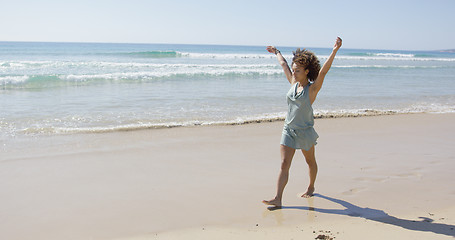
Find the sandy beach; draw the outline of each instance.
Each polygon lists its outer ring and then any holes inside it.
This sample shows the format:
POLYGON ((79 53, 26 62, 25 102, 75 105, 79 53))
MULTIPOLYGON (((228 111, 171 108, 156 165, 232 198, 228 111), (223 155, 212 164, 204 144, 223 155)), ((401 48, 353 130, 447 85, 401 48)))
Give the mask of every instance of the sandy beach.
POLYGON ((316 184, 316 195, 308 200, 299 197, 306 189, 308 183, 307 166, 301 153, 297 152, 292 164, 289 182, 284 194, 282 209, 271 209, 260 202, 274 196, 280 163, 279 147, 282 125, 282 121, 236 125, 184 127, 108 133, 44 136, 19 139, 3 144, 0 159, 0 239, 16 240, 139 239, 325 239, 454 239, 455 235, 455 147, 455 114, 410 114, 354 118, 316 119, 315 128, 320 137, 316 149, 319 172, 316 184))

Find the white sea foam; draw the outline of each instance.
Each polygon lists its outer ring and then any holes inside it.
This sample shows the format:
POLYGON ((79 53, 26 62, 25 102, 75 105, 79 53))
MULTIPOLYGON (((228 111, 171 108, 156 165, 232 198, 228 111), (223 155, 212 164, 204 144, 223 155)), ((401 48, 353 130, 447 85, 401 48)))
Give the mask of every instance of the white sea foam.
POLYGON ((421 104, 414 104, 410 106, 405 108, 387 109, 349 109, 327 110, 315 110, 314 112, 315 118, 327 118, 350 117, 375 116, 384 115, 404 114, 427 113, 455 113, 455 105, 435 103, 423 103, 421 104))
POLYGON ((155 64, 153 70, 149 71, 118 72, 101 74, 72 74, 60 76, 60 79, 74 81, 83 81, 93 79, 101 79, 114 80, 129 79, 133 80, 151 78, 158 78, 178 76, 183 76, 188 77, 198 75, 210 76, 239 75, 248 75, 252 74, 265 75, 270 75, 281 74, 283 70, 277 69, 275 65, 197 65, 175 64, 160 64, 162 65, 155 64))
POLYGON ((389 57, 406 58, 411 58, 415 57, 415 54, 408 54, 392 53, 374 53, 370 55, 377 56, 389 57))
POLYGON ((0 74, 5 75, 0 77, 0 84, 5 85, 13 85, 21 83, 25 83, 33 77, 36 81, 34 87, 39 87, 40 84, 47 85, 46 81, 57 78, 64 81, 69 81, 80 82, 90 80, 138 80, 159 78, 174 77, 209 76, 218 76, 235 75, 239 76, 254 75, 270 75, 281 74, 282 70, 275 64, 191 64, 177 63, 173 64, 169 63, 145 63, 135 62, 131 63, 127 62, 84 62, 34 61, 23 61, 19 62, 11 62, 3 65, 10 70, 0 70, 0 74), (27 75, 18 75, 21 73, 27 73, 27 75))
MULTIPOLYGON (((276 58, 276 56, 272 54, 248 54, 246 53, 242 54, 238 53, 234 54, 226 53, 182 53, 182 56, 184 56, 192 58, 199 58, 206 59, 210 58, 227 59, 271 59, 276 58)), ((286 57, 289 57, 293 55, 291 55, 286 55, 286 57)))
MULTIPOLYGON (((421 57, 403 57, 383 56, 354 56, 338 55, 337 54, 336 59, 349 60, 355 60, 374 61, 378 60, 397 61, 422 61, 449 62, 455 62, 455 58, 441 58, 421 57)), ((318 58, 322 59, 326 59, 329 57, 326 55, 320 55, 322 56, 318 56, 318 58)))
POLYGON ((48 68, 54 69, 55 68, 67 68, 71 67, 77 70, 82 67, 94 68, 99 71, 99 68, 116 68, 120 67, 127 68, 182 68, 184 67, 189 68, 253 68, 276 67, 276 64, 193 64, 177 63, 173 64, 169 63, 152 63, 130 62, 118 62, 96 61, 69 61, 65 62, 59 61, 19 61, 15 62, 11 61, 12 62, 6 62, 0 63, 0 67, 7 68, 19 69, 48 68))
POLYGON ((336 68, 393 68, 412 69, 422 69, 439 68, 443 68, 443 66, 421 66, 403 65, 334 65, 331 67, 336 68))
POLYGON ((20 76, 8 76, 0 77, 0 85, 13 85, 22 83, 28 80, 30 76, 24 75, 20 76))
POLYGON ((404 109, 404 111, 414 113, 455 113, 455 105, 436 103, 417 103, 406 109, 404 109))
MULTIPOLYGON (((426 57, 419 57, 414 54, 388 53, 372 53, 362 56, 352 56, 340 54, 336 56, 337 59, 356 60, 378 60, 401 61, 432 61, 451 62, 455 61, 455 58, 426 57)), ((274 59, 277 57, 272 54, 233 54, 211 53, 182 53, 182 55, 190 58, 211 59, 274 59)), ((282 53, 283 57, 290 60, 294 56, 291 54, 282 53)), ((330 56, 326 55, 318 55, 318 58, 322 59, 326 59, 330 56)))

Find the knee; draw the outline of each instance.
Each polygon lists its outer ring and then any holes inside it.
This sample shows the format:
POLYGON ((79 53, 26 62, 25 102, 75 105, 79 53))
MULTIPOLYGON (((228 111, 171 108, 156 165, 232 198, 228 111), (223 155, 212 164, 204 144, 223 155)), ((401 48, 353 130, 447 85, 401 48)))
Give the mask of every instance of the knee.
POLYGON ((286 160, 282 160, 281 166, 281 170, 284 171, 289 171, 291 164, 291 162, 286 160))
POLYGON ((306 161, 308 165, 308 166, 313 167, 317 167, 317 163, 315 158, 309 158, 311 159, 306 159, 306 161))

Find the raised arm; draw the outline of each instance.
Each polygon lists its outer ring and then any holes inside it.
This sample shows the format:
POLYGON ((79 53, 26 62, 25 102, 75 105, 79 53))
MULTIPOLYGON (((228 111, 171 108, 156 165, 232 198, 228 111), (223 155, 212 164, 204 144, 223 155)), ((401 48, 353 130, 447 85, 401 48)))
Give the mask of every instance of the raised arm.
POLYGON ((269 53, 273 53, 276 55, 279 62, 284 71, 285 74, 288 81, 292 84, 292 74, 287 62, 279 50, 278 50, 273 46, 267 46, 267 51, 271 52, 269 53))
POLYGON ((337 38, 332 51, 329 57, 324 64, 320 70, 317 78, 311 86, 310 89, 310 98, 312 104, 315 100, 317 95, 322 86, 324 79, 326 75, 330 69, 336 54, 342 45, 342 40, 339 36, 337 38))

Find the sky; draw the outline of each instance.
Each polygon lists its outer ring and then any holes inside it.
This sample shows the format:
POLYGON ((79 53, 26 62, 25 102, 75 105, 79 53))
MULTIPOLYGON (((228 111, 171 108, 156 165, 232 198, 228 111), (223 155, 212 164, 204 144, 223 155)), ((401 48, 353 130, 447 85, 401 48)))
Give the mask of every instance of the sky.
POLYGON ((192 44, 249 45, 265 46, 332 47, 337 36, 342 37, 344 48, 407 50, 455 49, 455 33, 453 25, 455 21, 455 0, 357 0, 326 0, 322 1, 286 0, 275 1, 263 0, 231 0, 227 1, 205 0, 180 1, 176 0, 79 0, 75 1, 55 0, 0 0, 0 41, 86 42, 152 43, 192 44))

